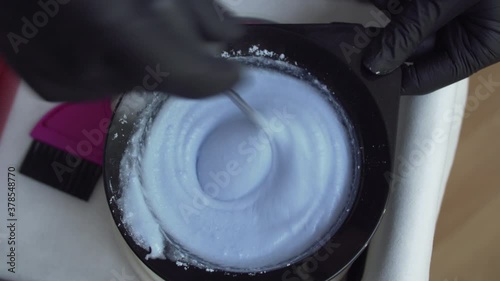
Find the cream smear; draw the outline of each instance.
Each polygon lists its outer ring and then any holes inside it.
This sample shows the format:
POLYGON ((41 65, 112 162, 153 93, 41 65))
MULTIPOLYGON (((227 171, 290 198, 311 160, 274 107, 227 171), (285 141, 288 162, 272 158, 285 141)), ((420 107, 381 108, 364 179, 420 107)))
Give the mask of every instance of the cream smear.
POLYGON ((160 106, 145 111, 143 120, 138 124, 121 164, 122 194, 119 204, 123 212, 123 222, 136 243, 150 252, 147 258, 168 258, 182 265, 192 265, 211 270, 215 269, 237 272, 251 272, 268 270, 288 264, 315 250, 336 231, 345 218, 354 197, 358 161, 357 144, 351 127, 341 108, 321 84, 304 78, 305 72, 285 62, 260 58, 248 59, 243 73, 244 81, 234 88, 264 118, 264 128, 256 126, 224 95, 202 100, 189 100, 171 96, 163 100, 160 106))

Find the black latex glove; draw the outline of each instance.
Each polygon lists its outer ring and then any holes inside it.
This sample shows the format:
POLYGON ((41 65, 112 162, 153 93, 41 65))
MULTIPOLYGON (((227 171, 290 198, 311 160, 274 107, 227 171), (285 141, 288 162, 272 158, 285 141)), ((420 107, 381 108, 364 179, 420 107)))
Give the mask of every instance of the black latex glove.
POLYGON ((230 24, 227 13, 210 0, 31 0, 17 1, 0 1, 0 51, 12 66, 40 95, 49 100, 73 100, 91 99, 122 93, 136 88, 154 91, 161 91, 192 98, 204 97, 227 89, 237 82, 239 75, 238 66, 209 54, 206 48, 207 42, 220 42, 232 39, 241 33, 240 27, 230 24))
MULTIPOLYGON (((416 59, 413 65, 403 65, 403 83, 402 94, 411 95, 425 94, 467 77, 483 68, 500 61, 500 0, 401 0, 404 8, 400 14, 393 16, 391 21, 379 37, 375 38, 369 46, 365 55, 364 65, 376 74, 387 74, 403 64, 415 51, 423 40, 435 33, 436 39, 434 49, 429 53, 416 59)), ((382 10, 395 10, 387 9, 387 5, 394 5, 395 0, 371 0, 382 10)))

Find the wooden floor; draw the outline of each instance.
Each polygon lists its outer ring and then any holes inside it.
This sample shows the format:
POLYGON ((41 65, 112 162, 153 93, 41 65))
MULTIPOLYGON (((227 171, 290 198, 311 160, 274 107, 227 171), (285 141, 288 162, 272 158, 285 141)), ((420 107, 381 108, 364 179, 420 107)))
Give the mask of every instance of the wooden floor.
POLYGON ((484 86, 481 92, 486 95, 480 97, 484 100, 474 98, 474 93, 481 83, 480 75, 487 80, 488 76, 492 75, 493 80, 500 83, 500 63, 479 73, 470 79, 469 104, 468 112, 470 116, 464 115, 464 121, 455 161, 448 184, 436 232, 431 270, 431 281, 495 281, 500 280, 500 85, 495 86, 490 96, 486 96, 487 91, 484 86))

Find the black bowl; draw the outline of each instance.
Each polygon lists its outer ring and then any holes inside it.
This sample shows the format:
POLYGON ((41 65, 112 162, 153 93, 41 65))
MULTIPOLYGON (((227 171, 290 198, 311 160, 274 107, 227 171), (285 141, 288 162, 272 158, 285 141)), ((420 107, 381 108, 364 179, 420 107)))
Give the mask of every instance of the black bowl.
MULTIPOLYGON (((253 274, 216 271, 208 272, 204 269, 193 267, 186 269, 169 260, 144 259, 148 253, 132 239, 122 221, 123 214, 118 205, 116 199, 121 197, 120 180, 120 163, 128 141, 134 131, 134 123, 141 107, 135 112, 130 107, 126 108, 128 122, 119 122, 124 105, 119 103, 109 129, 106 143, 104 167, 105 189, 112 215, 122 236, 139 259, 156 274, 165 280, 178 281, 205 280, 210 281, 241 280, 266 281, 277 280, 328 280, 339 274, 351 265, 367 246, 379 223, 384 212, 389 192, 389 182, 386 177, 392 169, 396 130, 401 76, 398 70, 390 76, 381 78, 372 76, 362 70, 360 60, 362 51, 346 58, 340 46, 344 44, 354 46, 354 26, 347 24, 329 24, 322 25, 250 25, 244 38, 232 43, 227 49, 245 50, 254 45, 279 53, 286 53, 287 57, 309 72, 332 91, 354 126, 361 154, 361 167, 357 194, 348 216, 338 231, 317 251, 297 262, 279 269, 266 272, 257 272, 253 274), (120 137, 114 138, 117 133, 120 137)), ((143 102, 154 97, 145 94, 143 102)))

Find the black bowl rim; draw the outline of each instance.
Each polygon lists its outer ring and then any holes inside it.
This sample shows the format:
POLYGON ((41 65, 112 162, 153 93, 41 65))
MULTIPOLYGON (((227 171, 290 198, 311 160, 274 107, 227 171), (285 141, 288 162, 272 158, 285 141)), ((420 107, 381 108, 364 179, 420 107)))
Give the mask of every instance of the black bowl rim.
POLYGON ((298 66, 306 69, 332 90, 356 127, 363 159, 360 186, 357 199, 348 217, 337 233, 319 250, 298 262, 276 270, 252 274, 244 273, 212 272, 192 267, 188 271, 167 260, 146 260, 145 256, 148 252, 138 246, 128 234, 124 225, 121 221, 121 212, 113 198, 111 179, 113 172, 109 169, 113 158, 108 156, 118 149, 110 147, 112 133, 117 131, 120 126, 114 115, 106 140, 104 174, 106 195, 112 215, 122 236, 140 260, 156 274, 167 280, 197 280, 202 277, 206 280, 246 280, 265 281, 279 279, 284 280, 305 274, 312 276, 315 280, 328 280, 343 271, 363 252, 376 229, 384 212, 389 192, 389 183, 384 176, 387 171, 391 171, 392 163, 387 133, 381 113, 370 93, 356 73, 338 57, 301 36, 278 29, 263 27, 251 27, 245 38, 230 45, 236 50, 255 45, 275 51, 286 50, 287 56, 298 62, 298 66), (329 256, 320 262, 318 257, 329 256), (332 246, 335 252, 330 253, 332 246), (288 43, 293 43, 293 49, 288 43), (332 65, 337 69, 332 71, 332 65), (312 263, 314 270, 309 267, 312 263), (350 93, 345 89, 351 89, 350 93))

